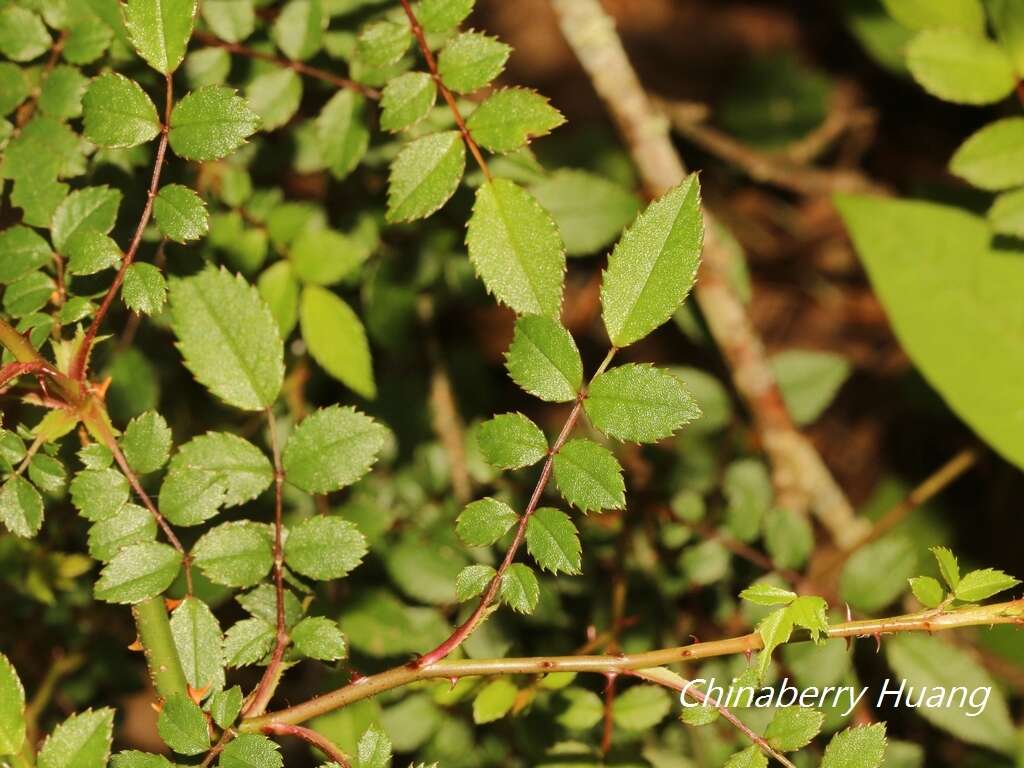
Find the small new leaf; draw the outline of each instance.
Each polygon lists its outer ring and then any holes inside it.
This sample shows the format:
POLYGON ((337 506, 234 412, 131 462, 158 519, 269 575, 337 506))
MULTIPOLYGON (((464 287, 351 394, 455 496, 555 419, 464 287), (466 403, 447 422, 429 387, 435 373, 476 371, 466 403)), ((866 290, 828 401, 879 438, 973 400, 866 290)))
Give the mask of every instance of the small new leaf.
POLYGON ((951 590, 956 590, 960 580, 960 571, 957 559, 951 550, 945 547, 933 547, 930 551, 932 552, 937 562, 940 573, 944 580, 951 590))
POLYGON ((945 591, 942 586, 936 579, 926 576, 922 576, 909 579, 909 582, 912 592, 921 604, 929 608, 936 608, 941 604, 945 597, 945 591))

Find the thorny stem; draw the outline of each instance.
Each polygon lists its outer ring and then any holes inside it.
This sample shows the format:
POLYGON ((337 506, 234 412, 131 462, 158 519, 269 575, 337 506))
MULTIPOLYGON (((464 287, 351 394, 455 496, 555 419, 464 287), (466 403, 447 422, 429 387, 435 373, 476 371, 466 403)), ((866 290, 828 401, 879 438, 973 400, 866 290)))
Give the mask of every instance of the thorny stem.
POLYGON ((444 99, 451 111, 459 131, 466 145, 488 182, 492 180, 491 173, 478 145, 472 137, 468 129, 454 96, 443 82, 440 76, 435 58, 426 40, 424 31, 417 18, 409 0, 400 0, 410 24, 411 29, 427 65, 430 73, 444 99))
MULTIPOLYGON (((732 638, 627 655, 561 656, 546 657, 442 660, 427 666, 404 665, 367 677, 295 706, 243 721, 239 729, 244 732, 259 732, 272 723, 296 724, 364 699, 423 680, 502 675, 568 672, 605 674, 610 672, 625 674, 638 670, 723 656, 753 653, 763 648, 761 637, 756 632, 732 638)), ((907 632, 937 632, 967 627, 1000 624, 1024 626, 1024 598, 1002 603, 969 607, 947 612, 932 610, 889 618, 853 621, 836 624, 828 629, 827 638, 879 638, 883 635, 907 632)))
POLYGON ((282 465, 280 449, 272 410, 268 407, 265 412, 269 429, 274 468, 275 502, 274 541, 274 577, 276 597, 276 645, 270 662, 243 713, 247 716, 257 716, 264 713, 280 679, 280 669, 286 648, 290 640, 286 626, 283 543, 283 484, 285 475, 282 465))
POLYGON ((296 725, 277 723, 270 723, 263 728, 263 732, 267 734, 289 736, 300 738, 323 752, 328 758, 344 768, 350 768, 351 764, 347 755, 330 741, 318 732, 296 725))
MULTIPOLYGON (((554 458, 564 445, 579 419, 587 389, 583 387, 579 393, 560 433, 549 449, 539 477, 519 523, 514 537, 502 562, 472 614, 444 641, 434 649, 410 663, 411 668, 416 669, 428 667, 445 658, 463 643, 489 614, 499 593, 503 576, 511 565, 525 537, 528 524, 551 477, 554 458)), ((595 373, 593 379, 605 371, 618 349, 612 347, 595 373)))
POLYGON ((152 215, 154 200, 158 192, 160 179, 168 145, 170 117, 173 106, 173 79, 168 73, 165 77, 166 90, 164 119, 156 152, 153 171, 145 205, 128 250, 124 254, 121 265, 90 325, 69 369, 69 377, 80 382, 84 381, 87 373, 90 353, 101 326, 113 303, 114 299, 124 280, 128 269, 135 260, 143 235, 152 215))
POLYGON ((142 646, 156 691, 165 700, 175 694, 188 694, 188 686, 171 630, 166 606, 161 596, 155 596, 135 605, 132 609, 139 635, 139 644, 142 646))
POLYGON ((228 52, 246 57, 271 63, 283 68, 292 70, 299 74, 303 75, 325 82, 338 88, 356 91, 371 99, 377 99, 381 96, 378 91, 350 79, 338 76, 328 71, 311 66, 299 61, 294 61, 248 47, 244 45, 223 40, 210 33, 198 30, 193 33, 193 37, 206 45, 222 48, 228 52))

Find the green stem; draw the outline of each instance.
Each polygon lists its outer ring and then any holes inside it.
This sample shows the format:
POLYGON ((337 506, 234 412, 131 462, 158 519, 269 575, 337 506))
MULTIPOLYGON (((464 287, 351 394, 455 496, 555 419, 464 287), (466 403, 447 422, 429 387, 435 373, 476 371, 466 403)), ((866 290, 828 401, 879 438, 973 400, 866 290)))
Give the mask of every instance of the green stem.
POLYGON ((0 320, 0 343, 9 350, 18 362, 29 363, 45 362, 45 360, 31 344, 29 340, 4 320, 0 320))
POLYGON ((188 695, 188 686, 172 635, 167 611, 162 597, 158 596, 146 600, 132 607, 139 635, 139 640, 144 649, 151 676, 155 687, 160 696, 166 699, 177 693, 188 695))

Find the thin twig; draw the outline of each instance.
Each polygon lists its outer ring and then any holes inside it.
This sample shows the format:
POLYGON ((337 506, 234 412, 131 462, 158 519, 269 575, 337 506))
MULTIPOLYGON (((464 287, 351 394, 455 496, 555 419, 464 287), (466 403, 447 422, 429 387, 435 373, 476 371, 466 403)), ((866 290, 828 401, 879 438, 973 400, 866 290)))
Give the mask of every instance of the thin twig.
POLYGON ((86 378, 91 350, 103 321, 110 309, 116 295, 123 282, 128 269, 135 260, 143 235, 152 215, 154 200, 158 191, 160 179, 168 145, 170 117, 173 106, 173 79, 169 74, 164 77, 166 85, 164 119, 157 148, 151 180, 147 193, 147 199, 129 248, 123 256, 121 265, 86 333, 69 369, 69 377, 82 383, 86 378))
POLYGON ((282 464, 280 449, 272 410, 269 406, 265 411, 270 437, 274 469, 275 501, 274 540, 274 578, 276 598, 276 643, 271 660, 250 699, 243 713, 247 716, 258 716, 265 712, 279 679, 285 650, 290 640, 287 630, 285 603, 283 536, 283 486, 285 475, 282 464))
POLYGON ((492 181, 491 173, 478 145, 471 135, 453 94, 444 83, 439 73, 436 60, 427 42, 424 31, 417 18, 409 0, 400 0, 410 24, 411 29, 437 88, 452 112, 456 124, 466 146, 472 155, 487 181, 492 181))
MULTIPOLYGON (((859 534, 865 524, 854 516, 852 508, 814 447, 795 427, 782 398, 762 343, 731 280, 733 255, 720 236, 714 217, 706 209, 703 262, 696 288, 696 296, 712 334, 730 368, 733 382, 752 414, 764 448, 771 463, 778 504, 798 512, 812 509, 840 547, 846 548, 859 534)), ((564 35, 612 115, 637 166, 646 191, 654 199, 683 182, 686 171, 670 139, 666 119, 650 102, 627 56, 610 17, 596 0, 551 0, 564 35)))
MULTIPOLYGON (((520 519, 514 538, 504 558, 472 614, 448 638, 435 648, 408 664, 413 668, 428 667, 443 659, 462 644, 488 616, 499 593, 503 576, 511 565, 525 537, 529 521, 539 504, 542 495, 552 474, 554 458, 564 445, 576 424, 581 413, 586 391, 585 386, 578 395, 567 419, 559 435, 549 449, 539 477, 526 508, 520 519)), ((594 375, 599 376, 609 365, 618 349, 612 347, 594 375)))
POLYGON ((318 732, 296 725, 276 723, 271 723, 263 728, 263 732, 269 735, 280 735, 300 738, 323 752, 328 758, 344 768, 350 768, 351 763, 347 755, 329 740, 318 732))

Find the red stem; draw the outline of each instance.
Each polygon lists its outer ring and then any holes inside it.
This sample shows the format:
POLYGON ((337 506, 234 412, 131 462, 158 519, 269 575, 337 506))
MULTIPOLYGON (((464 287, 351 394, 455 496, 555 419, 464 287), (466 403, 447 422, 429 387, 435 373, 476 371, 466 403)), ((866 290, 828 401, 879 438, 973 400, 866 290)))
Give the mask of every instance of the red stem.
POLYGON ((276 735, 291 736, 299 738, 314 746, 322 752, 331 760, 337 763, 344 768, 350 768, 351 764, 347 755, 326 738, 317 732, 300 726, 280 723, 270 723, 263 728, 264 733, 270 735, 276 735))

